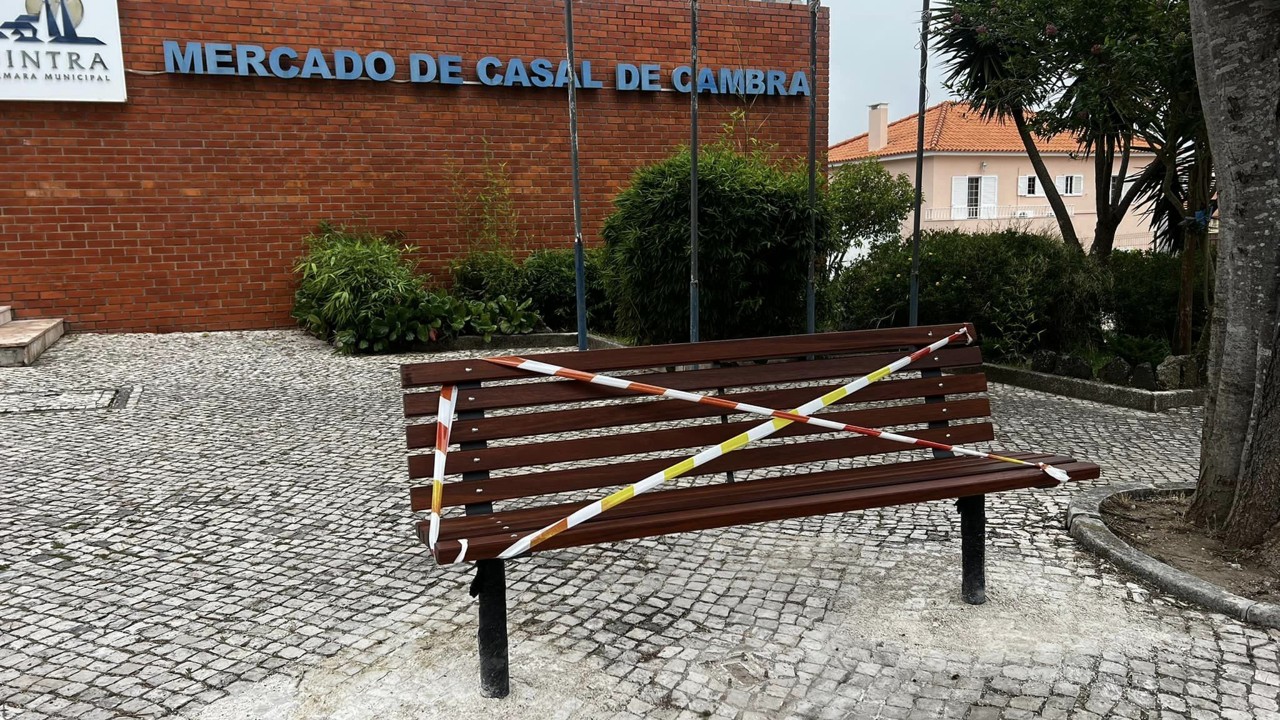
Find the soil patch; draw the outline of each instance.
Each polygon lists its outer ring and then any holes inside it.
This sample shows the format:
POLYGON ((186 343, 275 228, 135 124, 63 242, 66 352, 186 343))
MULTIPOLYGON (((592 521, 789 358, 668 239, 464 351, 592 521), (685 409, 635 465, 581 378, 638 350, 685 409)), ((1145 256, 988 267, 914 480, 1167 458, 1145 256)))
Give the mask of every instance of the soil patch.
POLYGON ((1237 595, 1261 602, 1280 603, 1280 559, 1266 550, 1238 551, 1225 548, 1218 539, 1184 520, 1190 501, 1189 492, 1134 500, 1118 496, 1109 497, 1101 506, 1104 522, 1112 532, 1143 552, 1169 565, 1224 588, 1237 595))

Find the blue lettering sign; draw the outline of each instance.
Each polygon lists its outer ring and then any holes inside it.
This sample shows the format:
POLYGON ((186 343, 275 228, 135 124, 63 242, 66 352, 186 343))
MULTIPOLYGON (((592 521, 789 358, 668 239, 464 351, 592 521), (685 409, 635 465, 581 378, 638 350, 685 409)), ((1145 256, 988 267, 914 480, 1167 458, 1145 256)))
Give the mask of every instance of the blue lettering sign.
POLYGON ((359 79, 363 74, 363 60, 359 53, 346 50, 336 50, 334 54, 334 66, 336 78, 340 80, 352 80, 359 79))
POLYGON ((678 66, 672 73, 672 83, 674 87, 678 92, 687 93, 691 91, 691 77, 692 71, 689 66, 678 66))
MULTIPOLYGON (((235 75, 244 77, 315 78, 346 80, 370 79, 381 83, 396 78, 397 60, 388 51, 376 50, 366 54, 350 49, 307 48, 305 52, 283 45, 267 50, 255 44, 204 43, 163 40, 164 71, 177 74, 235 75)), ((690 67, 682 64, 671 71, 671 86, 677 91, 746 96, 755 95, 810 96, 814 90, 806 72, 754 68, 702 67, 695 76, 690 67)), ((475 64, 475 74, 481 84, 488 86, 535 88, 566 87, 572 82, 582 89, 604 89, 604 79, 594 74, 591 61, 582 61, 576 69, 565 60, 555 61, 540 57, 527 62, 519 57, 484 56, 475 64)), ((408 54, 409 82, 464 85, 461 55, 408 54)), ((614 68, 614 90, 656 92, 663 90, 661 65, 654 63, 636 64, 618 61, 614 68)))
POLYGON ((786 81, 786 73, 781 71, 773 70, 769 70, 767 76, 767 82, 768 88, 767 92, 769 95, 780 94, 785 94, 784 85, 786 81))
POLYGON ((493 56, 486 56, 479 61, 476 66, 476 72, 481 83, 488 86, 496 86, 502 84, 502 79, 491 74, 491 71, 500 69, 502 65, 501 60, 493 56))
POLYGON ((396 69, 395 61, 390 54, 384 51, 374 51, 365 58, 365 67, 367 75, 374 81, 383 82, 390 80, 395 75, 396 69))
POLYGON ((300 70, 294 63, 298 57, 297 52, 288 47, 277 47, 272 50, 269 56, 269 66, 273 75, 283 79, 291 79, 299 75, 300 70), (287 58, 287 63, 281 61, 287 58))
POLYGON ((545 88, 552 87, 555 81, 551 60, 543 58, 534 59, 530 64, 530 69, 532 73, 532 82, 535 87, 545 88))
POLYGON ((455 55, 440 55, 438 59, 440 80, 441 84, 462 85, 464 82, 461 72, 461 67, 462 57, 455 55))
POLYGON ((236 50, 236 75, 247 76, 251 73, 260 77, 265 77, 270 75, 264 64, 266 53, 262 47, 254 45, 237 45, 236 50))
POLYGON ((205 70, 206 74, 223 75, 235 75, 235 69, 233 65, 232 45, 223 43, 206 43, 204 47, 205 51, 205 70))
POLYGON ((507 65, 503 80, 503 84, 509 87, 516 86, 531 87, 531 82, 523 62, 520 58, 512 58, 507 65))
POLYGON ((807 96, 811 93, 806 73, 799 71, 793 74, 791 84, 789 90, 789 95, 802 95, 807 96))
POLYGON ((641 90, 653 92, 652 91, 661 91, 660 76, 660 66, 656 64, 642 64, 640 67, 641 81, 641 90))
POLYGON ((582 61, 581 65, 582 71, 582 81, 580 87, 587 89, 603 89, 603 81, 597 80, 592 80, 591 61, 582 61))
POLYGON ((732 94, 741 95, 745 94, 745 77, 742 69, 721 68, 719 72, 719 78, 720 92, 723 94, 732 94))
POLYGON ((716 82, 716 78, 714 70, 705 67, 699 69, 697 85, 697 91, 700 93, 706 92, 715 93, 719 92, 716 82))
POLYGON ((617 90, 624 91, 630 91, 638 89, 640 85, 640 74, 639 69, 634 65, 626 63, 619 63, 616 68, 615 75, 616 75, 615 84, 617 90))
POLYGON ((170 73, 185 73, 204 74, 203 56, 200 43, 192 42, 187 42, 184 50, 180 50, 176 41, 165 40, 163 44, 165 63, 165 72, 170 73))
MULTIPOLYGON (((557 71, 555 85, 557 87, 568 87, 571 75, 568 60, 562 60, 557 71)), ((580 87, 580 83, 576 83, 576 78, 574 78, 576 85, 580 87)))
POLYGON ((428 54, 414 53, 410 55, 410 82, 421 83, 433 82, 437 76, 437 65, 434 57, 428 54))
POLYGON ((334 78, 322 51, 316 48, 312 48, 308 50, 299 77, 306 78, 317 76, 326 79, 334 78))

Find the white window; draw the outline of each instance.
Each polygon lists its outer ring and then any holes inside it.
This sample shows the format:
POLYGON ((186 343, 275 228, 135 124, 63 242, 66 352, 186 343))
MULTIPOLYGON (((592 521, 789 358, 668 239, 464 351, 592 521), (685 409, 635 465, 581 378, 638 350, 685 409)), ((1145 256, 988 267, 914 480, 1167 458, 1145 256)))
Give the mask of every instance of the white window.
POLYGON ((952 176, 952 220, 977 219, 991 219, 997 216, 997 177, 990 175, 980 176, 952 176))
POLYGON ((1026 197, 1044 197, 1043 187, 1040 184, 1039 179, 1036 175, 1019 176, 1019 196, 1026 197))
POLYGON ((967 180, 966 203, 966 218, 971 219, 975 219, 979 217, 981 209, 981 176, 969 176, 967 180))
POLYGON ((1080 196, 1084 195, 1084 175, 1060 175, 1055 178, 1055 183, 1059 192, 1064 196, 1080 196))
POLYGON ((1113 175, 1111 179, 1113 191, 1117 185, 1121 186, 1120 195, 1121 200, 1126 196, 1134 184, 1134 180, 1128 180, 1126 181, 1118 175, 1113 175))

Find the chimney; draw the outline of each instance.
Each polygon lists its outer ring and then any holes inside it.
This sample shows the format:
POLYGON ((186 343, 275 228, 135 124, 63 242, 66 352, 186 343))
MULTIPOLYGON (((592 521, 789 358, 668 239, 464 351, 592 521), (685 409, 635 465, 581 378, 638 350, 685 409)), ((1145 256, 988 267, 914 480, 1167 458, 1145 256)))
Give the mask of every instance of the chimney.
POLYGON ((888 103, 877 103, 869 106, 868 150, 874 152, 884 148, 888 143, 888 134, 889 114, 888 103))

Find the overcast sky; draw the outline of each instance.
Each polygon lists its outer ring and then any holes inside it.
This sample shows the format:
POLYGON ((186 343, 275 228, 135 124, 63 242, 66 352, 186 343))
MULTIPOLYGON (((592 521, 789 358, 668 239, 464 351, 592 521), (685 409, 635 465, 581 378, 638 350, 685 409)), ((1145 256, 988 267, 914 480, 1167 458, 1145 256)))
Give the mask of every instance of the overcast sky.
MULTIPOLYGON (((823 0, 823 5, 831 8, 830 109, 830 144, 837 143, 867 130, 867 106, 877 102, 888 102, 891 121, 914 113, 918 103, 919 34, 921 0, 823 0)), ((949 95, 942 86, 939 60, 935 57, 930 60, 928 105, 948 99, 949 95)))

